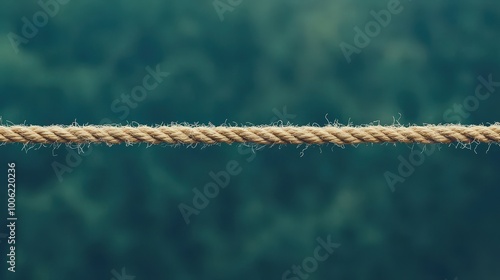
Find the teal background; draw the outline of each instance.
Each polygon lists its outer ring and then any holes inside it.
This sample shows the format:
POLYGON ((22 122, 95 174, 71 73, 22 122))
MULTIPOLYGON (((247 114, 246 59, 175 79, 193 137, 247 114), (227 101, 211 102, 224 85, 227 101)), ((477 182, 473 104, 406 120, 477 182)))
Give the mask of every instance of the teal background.
MULTIPOLYGON (((427 145, 425 154, 420 146, 394 145, 255 147, 254 159, 247 146, 230 145, 193 147, 102 145, 76 147, 9 144, 0 147, 0 187, 0 220, 6 221, 7 162, 17 164, 17 273, 7 272, 5 239, 0 239, 0 279, 110 279, 123 268, 137 279, 281 279, 284 272, 313 254, 318 236, 342 245, 324 262, 307 279, 500 279, 499 147, 484 145, 427 145), (192 206, 193 188, 201 189, 212 180, 209 173, 222 171, 232 159, 242 168, 199 215, 192 215, 188 226, 178 208, 181 202, 192 206), (397 175, 401 159, 409 160, 410 155, 424 157, 412 174, 391 189, 384 175, 390 172, 397 175), (58 177, 53 166, 68 168, 58 177)), ((289 115, 283 121, 301 125, 334 122, 357 125, 379 122, 384 125, 459 122, 466 124, 486 124, 498 121, 499 90, 493 92, 465 116, 450 112, 454 105, 473 100, 479 76, 500 81, 499 1, 401 1, 402 10, 348 63, 339 46, 342 42, 354 45, 355 27, 364 28, 373 18, 369 11, 385 10, 389 1, 244 0, 219 17, 212 1, 124 1, 70 0, 26 42, 14 49, 9 34, 22 35, 23 16, 32 22, 34 14, 43 10, 36 1, 19 0, 0 3, 0 114, 3 124, 95 124, 103 121, 119 124, 155 124, 176 122, 224 124, 271 124, 285 108, 289 115), (126 114, 111 105, 124 94, 129 94, 157 64, 170 75, 126 114)))

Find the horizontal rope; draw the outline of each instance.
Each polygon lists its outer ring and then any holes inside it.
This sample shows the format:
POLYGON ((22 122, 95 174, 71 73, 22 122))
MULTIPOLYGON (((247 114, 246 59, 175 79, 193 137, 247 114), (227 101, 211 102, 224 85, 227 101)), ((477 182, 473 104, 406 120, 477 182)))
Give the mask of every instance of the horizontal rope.
POLYGON ((199 126, 177 125, 151 127, 151 126, 40 126, 0 126, 0 143, 39 143, 43 144, 60 143, 101 143, 114 144, 125 143, 172 144, 191 144, 202 143, 207 144, 228 143, 283 144, 324 144, 331 143, 340 145, 347 144, 376 143, 424 143, 422 144, 460 142, 465 143, 476 142, 487 143, 500 142, 500 124, 485 126, 443 125, 411 126, 407 127, 397 126, 332 126, 245 126, 241 127, 219 126, 199 126))

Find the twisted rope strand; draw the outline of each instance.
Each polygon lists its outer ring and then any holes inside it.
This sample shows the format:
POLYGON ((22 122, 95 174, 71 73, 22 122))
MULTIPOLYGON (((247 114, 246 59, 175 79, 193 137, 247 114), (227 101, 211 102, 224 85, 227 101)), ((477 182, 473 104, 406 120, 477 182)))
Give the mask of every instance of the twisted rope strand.
POLYGON ((43 144, 60 143, 98 143, 117 144, 121 143, 176 144, 190 144, 203 143, 207 144, 226 143, 287 144, 324 144, 331 143, 340 145, 347 144, 376 143, 421 143, 425 144, 463 142, 500 143, 500 124, 486 126, 443 125, 411 126, 407 127, 395 126, 363 126, 357 127, 347 126, 343 127, 327 125, 322 127, 310 126, 250 126, 238 127, 216 126, 199 126, 177 125, 152 127, 148 126, 66 126, 0 126, 0 143, 39 143, 43 144))

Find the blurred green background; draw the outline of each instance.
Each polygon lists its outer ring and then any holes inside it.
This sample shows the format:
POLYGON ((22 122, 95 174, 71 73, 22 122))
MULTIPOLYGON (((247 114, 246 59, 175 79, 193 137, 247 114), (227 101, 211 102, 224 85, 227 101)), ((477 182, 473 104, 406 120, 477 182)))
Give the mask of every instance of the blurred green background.
MULTIPOLYGON (((17 163, 17 273, 7 272, 5 239, 0 239, 0 279, 124 279, 122 268, 136 279, 427 279, 500 279, 499 147, 483 145, 443 145, 422 147, 403 145, 252 147, 233 145, 191 147, 103 145, 78 147, 28 146, 15 144, 0 146, 1 173, 6 175, 8 161, 17 163), (188 225, 178 207, 182 203, 193 206, 194 191, 213 181, 210 172, 221 172, 234 160, 242 170, 199 213, 190 216, 188 225), (320 237, 342 245, 306 276, 285 273, 312 255, 320 237), (387 183, 387 171, 399 178, 397 182, 387 183), (411 171, 401 173, 398 169, 407 160, 411 171)), ((500 88, 483 86, 481 96, 476 93, 481 78, 500 81, 500 4, 495 0, 464 1, 338 1, 312 0, 130 1, 23 0, 2 2, 0 12, 0 113, 3 125, 13 124, 153 124, 178 122, 223 124, 265 124, 285 122, 322 125, 337 120, 343 124, 415 124, 457 122, 468 124, 486 124, 499 121, 500 88), (131 94, 149 73, 147 67, 170 73, 155 88, 135 99, 131 94), (374 22, 374 14, 383 16, 390 5, 397 5, 399 12, 379 23, 374 22), (345 42, 358 50, 346 58, 340 46, 345 42), (367 25, 372 36, 358 35, 357 27, 365 33, 367 25)), ((0 207, 0 220, 6 221, 7 179, 3 177, 0 207)))

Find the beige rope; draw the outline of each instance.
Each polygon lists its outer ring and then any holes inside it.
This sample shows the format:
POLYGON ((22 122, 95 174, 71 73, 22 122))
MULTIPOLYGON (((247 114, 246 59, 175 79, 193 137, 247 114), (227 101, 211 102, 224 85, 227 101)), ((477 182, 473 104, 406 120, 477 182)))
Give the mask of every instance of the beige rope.
POLYGON ((240 127, 218 126, 197 126, 177 125, 152 127, 148 126, 20 126, 0 126, 0 143, 98 143, 117 144, 121 143, 178 144, 187 144, 204 143, 208 144, 225 143, 287 144, 324 144, 329 143, 340 144, 381 143, 447 143, 460 142, 464 143, 477 142, 489 143, 500 142, 500 124, 485 126, 443 125, 413 126, 406 127, 398 126, 361 126, 357 127, 347 126, 342 127, 336 126, 248 126, 240 127))

